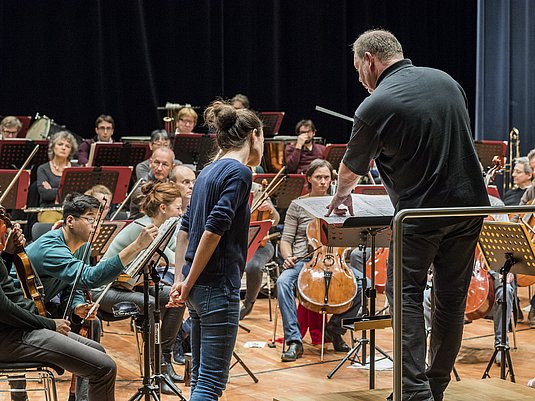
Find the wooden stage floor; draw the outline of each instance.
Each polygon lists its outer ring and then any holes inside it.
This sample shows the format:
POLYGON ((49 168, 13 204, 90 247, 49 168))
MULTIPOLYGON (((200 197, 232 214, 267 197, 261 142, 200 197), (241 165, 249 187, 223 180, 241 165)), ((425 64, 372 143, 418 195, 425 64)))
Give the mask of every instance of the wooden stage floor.
MULTIPOLYGON (((347 361, 330 380, 326 376, 346 354, 334 353, 331 343, 327 345, 324 361, 320 362, 320 347, 311 345, 309 336, 305 336, 305 351, 303 357, 292 363, 284 363, 280 361, 282 346, 278 342, 275 348, 244 348, 245 342, 267 342, 272 337, 273 323, 268 320, 268 300, 259 298, 251 315, 241 322, 251 330, 249 334, 240 329, 236 350, 238 354, 258 378, 259 382, 255 383, 239 365, 232 368, 230 380, 221 400, 231 401, 312 400, 382 400, 392 391, 392 370, 378 371, 376 375, 376 388, 381 390, 372 398, 347 398, 356 396, 356 391, 368 390, 369 370, 351 367, 347 361), (345 398, 335 398, 334 393, 348 393, 345 398), (330 394, 322 398, 311 398, 322 394, 330 394)), ((493 352, 493 324, 491 320, 480 319, 466 325, 462 348, 455 366, 462 380, 446 394, 445 400, 483 399, 494 400, 528 399, 518 395, 511 398, 510 390, 480 379, 493 352), (474 388, 470 394, 467 388, 474 388)), ((136 356, 135 338, 126 321, 104 325, 105 332, 102 343, 118 365, 118 377, 116 385, 116 399, 121 401, 129 399, 141 384, 136 356)), ((511 353, 518 386, 528 393, 527 397, 535 400, 535 390, 526 386, 527 381, 535 375, 535 329, 531 329, 524 322, 517 326, 516 339, 517 347, 511 353)), ((392 329, 385 329, 377 332, 377 345, 388 353, 392 352, 392 329)), ((59 400, 66 400, 70 377, 64 374, 59 381, 59 400)), ((520 288, 521 306, 528 305, 527 288, 520 288)), ((499 378, 499 367, 495 364, 491 371, 491 378, 499 378)), ((179 385, 185 396, 189 399, 189 388, 179 385)), ((177 400, 175 396, 161 396, 164 401, 177 400)), ((282 338, 282 326, 279 318, 278 336, 282 338)), ((377 304, 381 306, 385 299, 381 294, 377 304)), ((175 365, 177 372, 182 373, 184 367, 175 365)), ((0 395, 0 400, 10 400, 6 395, 0 395)), ((32 396, 29 401, 38 401, 39 397, 32 396)), ((350 335, 346 334, 346 341, 350 342, 350 335)))

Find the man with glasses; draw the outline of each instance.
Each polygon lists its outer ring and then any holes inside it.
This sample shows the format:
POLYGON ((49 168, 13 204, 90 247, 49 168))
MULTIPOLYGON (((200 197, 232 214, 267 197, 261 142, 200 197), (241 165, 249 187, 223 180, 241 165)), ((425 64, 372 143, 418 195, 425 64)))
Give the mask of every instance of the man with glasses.
POLYGON ((114 120, 110 115, 101 114, 96 120, 95 124, 95 128, 96 136, 90 139, 85 139, 79 147, 78 158, 78 162, 81 166, 85 166, 88 161, 91 145, 93 143, 99 142, 104 143, 109 143, 113 142, 112 135, 113 137, 114 129, 115 125, 114 120))
MULTIPOLYGON (((149 161, 150 172, 144 177, 144 182, 153 181, 159 181, 164 182, 168 180, 171 171, 174 165, 174 158, 175 160, 174 152, 168 147, 159 147, 154 150, 149 161)), ((142 216, 139 206, 142 200, 141 187, 140 185, 132 195, 130 205, 130 219, 136 219, 142 216)))
POLYGON ((1 134, 0 139, 7 139, 16 138, 18 133, 22 127, 22 123, 17 117, 13 116, 5 116, 0 123, 0 132, 1 134))
POLYGON ((314 124, 310 119, 299 121, 296 126, 297 143, 293 144, 288 144, 285 149, 285 157, 286 173, 305 173, 312 161, 316 159, 322 159, 325 146, 320 144, 315 144, 313 138, 317 132, 314 124))

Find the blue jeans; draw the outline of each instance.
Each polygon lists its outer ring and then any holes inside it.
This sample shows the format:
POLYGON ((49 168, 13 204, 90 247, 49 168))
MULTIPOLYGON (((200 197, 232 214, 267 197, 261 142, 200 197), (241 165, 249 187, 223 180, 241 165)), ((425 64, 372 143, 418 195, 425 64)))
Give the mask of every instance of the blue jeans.
POLYGON ((287 344, 288 343, 293 341, 302 342, 302 339, 298 323, 296 302, 297 280, 300 272, 304 265, 305 261, 302 261, 297 263, 294 267, 282 271, 276 282, 277 288, 277 296, 283 324, 284 334, 284 338, 287 344))
POLYGON ((239 289, 229 288, 226 283, 219 287, 212 287, 200 285, 195 285, 190 292, 187 304, 192 322, 191 340, 192 356, 192 373, 190 401, 200 401, 217 400, 222 394, 228 380, 230 363, 236 340, 239 320, 240 298, 239 289))

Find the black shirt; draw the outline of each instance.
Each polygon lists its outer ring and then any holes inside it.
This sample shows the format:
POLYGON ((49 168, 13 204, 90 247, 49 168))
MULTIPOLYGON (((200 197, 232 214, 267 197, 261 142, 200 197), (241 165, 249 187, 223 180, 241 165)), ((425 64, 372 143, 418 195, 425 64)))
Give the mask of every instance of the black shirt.
POLYGON ((370 161, 374 158, 386 189, 396 210, 411 208, 475 206, 487 206, 489 203, 471 133, 466 96, 460 85, 447 74, 439 70, 413 66, 408 58, 390 66, 379 77, 376 89, 358 108, 355 113, 352 133, 343 162, 352 172, 364 176, 369 169, 370 161))
POLYGON ((519 205, 521 199, 525 192, 526 192, 527 188, 522 189, 517 187, 509 190, 504 194, 503 203, 507 206, 519 205))

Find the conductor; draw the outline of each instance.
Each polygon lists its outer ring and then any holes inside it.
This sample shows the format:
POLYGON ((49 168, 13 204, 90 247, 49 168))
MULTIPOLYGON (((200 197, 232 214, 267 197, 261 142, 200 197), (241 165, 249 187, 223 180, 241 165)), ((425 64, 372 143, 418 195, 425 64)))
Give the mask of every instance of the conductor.
MULTIPOLYGON (((353 44, 354 62, 361 83, 370 94, 355 111, 352 132, 340 169, 338 190, 328 208, 328 214, 339 211, 339 206, 343 204, 353 213, 350 194, 359 176, 367 174, 372 158, 375 162, 396 212, 408 208, 422 208, 487 206, 489 203, 472 139, 466 96, 461 86, 446 73, 435 69, 414 66, 409 59, 405 59, 401 45, 393 34, 384 30, 370 30, 360 35, 353 44)), ((482 224, 482 218, 455 218, 411 219, 403 225, 403 305, 404 317, 402 334, 403 382, 403 400, 442 400, 462 338, 464 311, 474 256, 474 250, 482 224), (436 305, 436 312, 433 318, 430 345, 430 366, 425 370, 426 343, 422 303, 428 268, 432 263, 435 267, 434 286, 436 305)), ((392 282, 392 253, 390 253, 388 271, 387 294, 391 306, 393 301, 392 282)))

